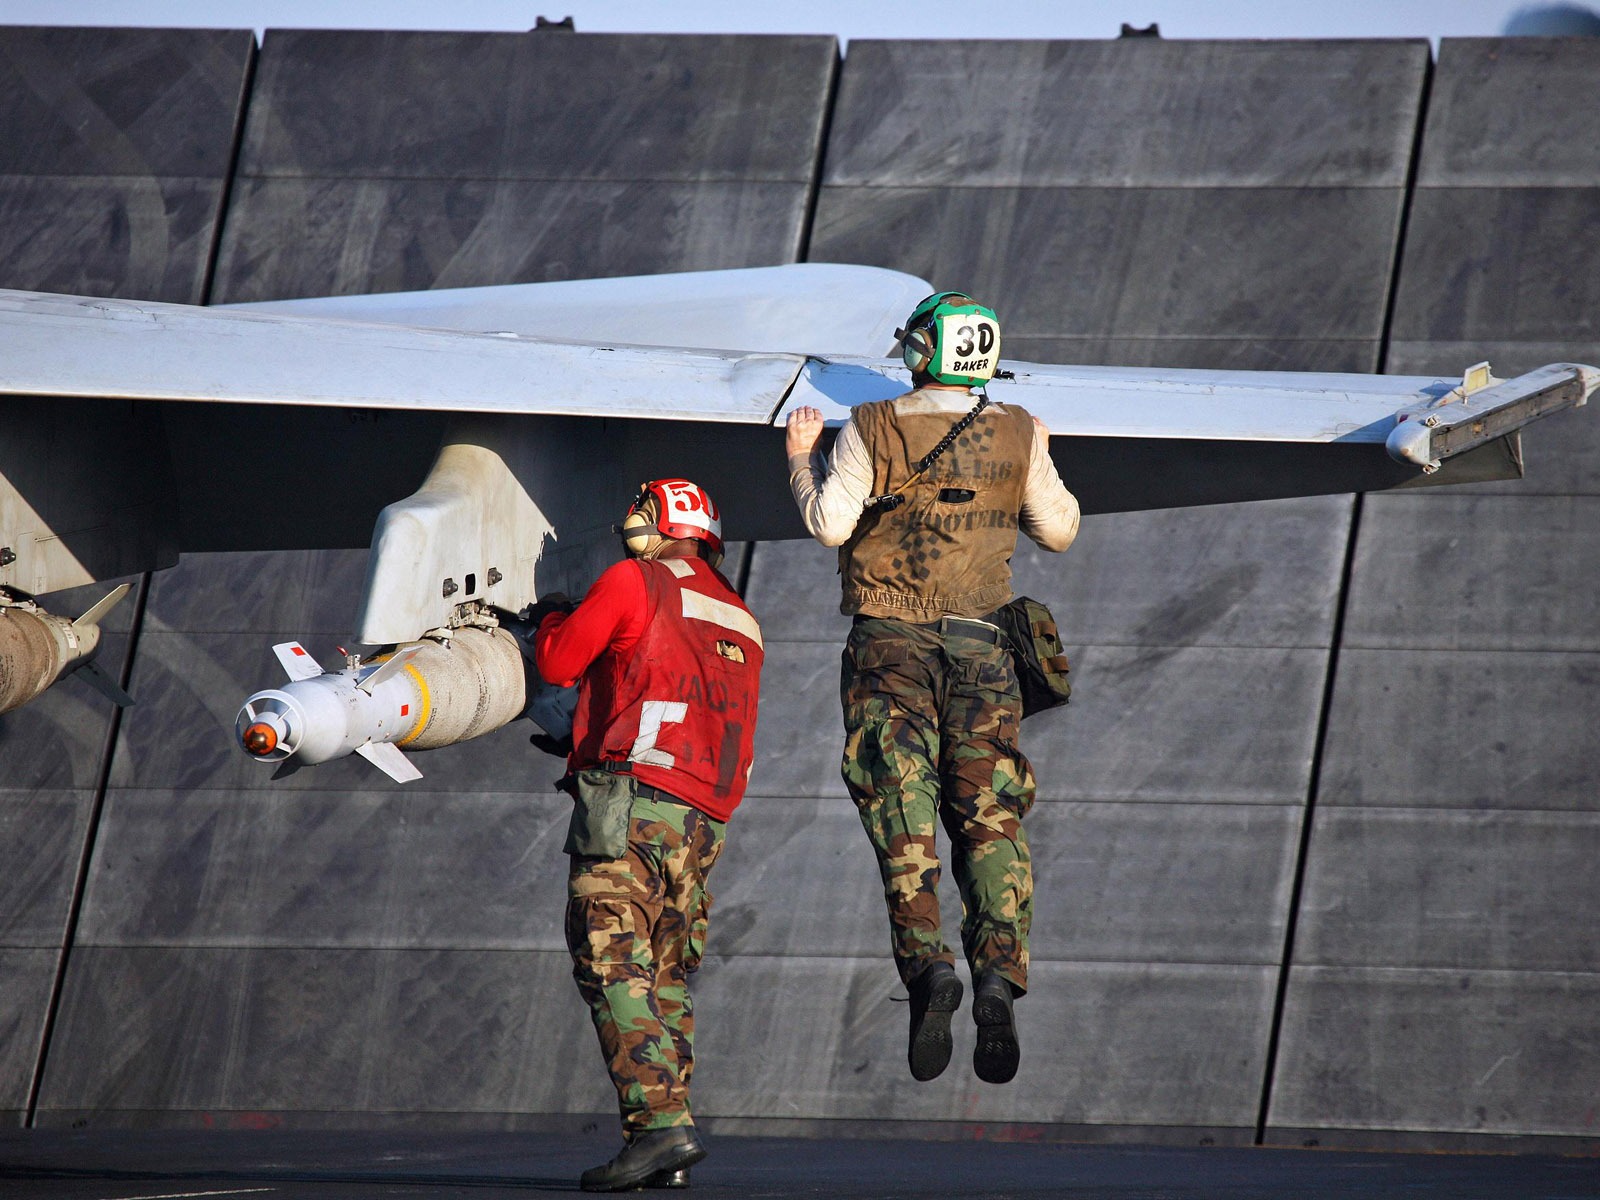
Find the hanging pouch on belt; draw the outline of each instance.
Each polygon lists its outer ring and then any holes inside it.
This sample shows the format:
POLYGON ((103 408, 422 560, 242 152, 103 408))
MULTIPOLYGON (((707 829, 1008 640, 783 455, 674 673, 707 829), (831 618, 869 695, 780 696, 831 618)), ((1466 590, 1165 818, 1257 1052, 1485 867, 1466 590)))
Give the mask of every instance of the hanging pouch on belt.
POLYGON ((1068 676, 1069 665, 1060 641, 1057 625, 1047 605, 1022 595, 991 614, 988 619, 1005 633, 1022 694, 1022 714, 1024 718, 1068 702, 1071 692, 1068 676))
POLYGON ((569 854, 613 860, 622 858, 626 854, 634 799, 634 779, 598 766, 579 770, 573 778, 574 808, 563 850, 569 854))

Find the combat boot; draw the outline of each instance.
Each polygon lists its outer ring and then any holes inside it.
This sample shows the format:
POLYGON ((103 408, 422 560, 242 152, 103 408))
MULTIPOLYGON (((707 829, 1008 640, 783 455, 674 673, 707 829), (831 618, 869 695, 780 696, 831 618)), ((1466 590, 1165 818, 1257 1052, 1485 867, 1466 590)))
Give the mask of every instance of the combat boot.
POLYGON ((668 1175, 688 1167, 704 1158, 706 1151, 691 1125, 644 1131, 633 1136, 618 1155, 606 1164, 584 1171, 580 1178, 580 1188, 585 1191, 619 1191, 639 1188, 659 1175, 668 1175))
POLYGON ((1011 982, 997 972, 985 972, 979 977, 974 990, 973 1017, 978 1028, 973 1061, 975 1074, 983 1081, 996 1084, 1008 1083, 1017 1073, 1020 1054, 1013 1013, 1013 992, 1011 982))
POLYGON ((910 996, 910 1024, 908 1058, 911 1073, 918 1081, 928 1081, 938 1076, 947 1067, 952 1051, 950 1024, 951 1014, 959 1008, 963 993, 962 985, 951 964, 936 960, 919 972, 908 985, 910 996))

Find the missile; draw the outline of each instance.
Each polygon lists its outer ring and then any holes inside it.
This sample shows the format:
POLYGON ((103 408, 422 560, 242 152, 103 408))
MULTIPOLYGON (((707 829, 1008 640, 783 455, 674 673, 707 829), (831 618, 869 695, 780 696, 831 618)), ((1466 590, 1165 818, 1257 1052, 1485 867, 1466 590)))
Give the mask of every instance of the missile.
POLYGON ((298 641, 275 645, 272 650, 290 678, 284 686, 257 692, 244 701, 236 721, 237 740, 244 752, 261 762, 309 766, 357 753, 400 783, 422 777, 404 751, 430 749, 467 740, 499 728, 522 713, 526 704, 523 661, 516 637, 504 628, 473 625, 453 630, 447 640, 424 639, 399 646, 365 663, 349 655, 345 669, 326 672, 298 641))
POLYGON ((128 594, 131 584, 120 585, 76 620, 50 614, 31 599, 19 599, 0 588, 0 714, 15 708, 36 697, 67 674, 76 674, 119 706, 132 705, 132 698, 93 661, 100 645, 99 621, 128 594))

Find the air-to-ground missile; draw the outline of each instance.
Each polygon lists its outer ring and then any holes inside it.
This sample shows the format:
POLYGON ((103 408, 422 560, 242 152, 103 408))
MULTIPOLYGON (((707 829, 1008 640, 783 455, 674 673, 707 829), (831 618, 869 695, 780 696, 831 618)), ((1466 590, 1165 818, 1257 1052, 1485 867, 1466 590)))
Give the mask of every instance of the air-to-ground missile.
POLYGON ((0 713, 4 713, 40 695, 63 676, 75 673, 121 707, 133 704, 131 697, 92 661, 100 646, 99 621, 129 592, 131 585, 123 583, 75 620, 51 614, 30 599, 19 599, 0 588, 0 713))
POLYGON ((522 713, 527 703, 522 650, 515 635, 502 627, 467 626, 451 631, 448 640, 430 638, 404 644, 365 663, 350 655, 343 670, 328 672, 296 641, 272 647, 290 678, 283 687, 256 692, 245 701, 236 720, 237 740, 246 753, 262 761, 312 765, 357 752, 400 783, 422 776, 401 750, 435 748, 474 738, 504 725, 522 713))

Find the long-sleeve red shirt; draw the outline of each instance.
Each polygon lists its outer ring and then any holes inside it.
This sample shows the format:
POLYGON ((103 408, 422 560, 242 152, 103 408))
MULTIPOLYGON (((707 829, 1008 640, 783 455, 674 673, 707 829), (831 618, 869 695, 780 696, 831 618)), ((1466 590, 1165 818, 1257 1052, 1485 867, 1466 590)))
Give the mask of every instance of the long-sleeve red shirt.
POLYGON ((536 664, 542 677, 553 685, 566 687, 577 683, 589 666, 608 648, 624 653, 637 643, 651 617, 641 566, 633 559, 623 559, 602 573, 573 613, 551 613, 541 622, 535 637, 536 664))

